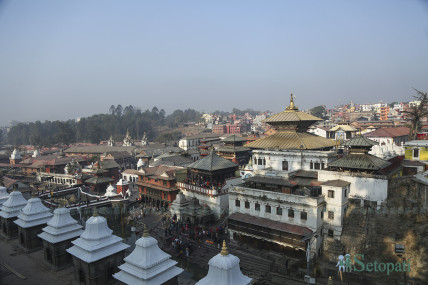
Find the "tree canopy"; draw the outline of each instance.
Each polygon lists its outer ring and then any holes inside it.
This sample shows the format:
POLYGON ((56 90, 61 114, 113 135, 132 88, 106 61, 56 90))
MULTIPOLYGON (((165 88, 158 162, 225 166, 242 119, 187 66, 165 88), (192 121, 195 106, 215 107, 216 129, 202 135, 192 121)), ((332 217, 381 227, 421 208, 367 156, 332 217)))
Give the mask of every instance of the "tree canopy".
MULTIPOLYGON (((192 109, 174 111, 171 115, 165 116, 165 111, 154 106, 151 111, 148 109, 144 111, 131 105, 123 107, 120 104, 116 106, 111 105, 107 114, 98 114, 78 120, 34 122, 28 123, 20 123, 12 127, 7 137, 9 144, 18 145, 28 144, 47 147, 57 144, 67 144, 77 142, 85 142, 98 143, 102 140, 108 140, 111 135, 117 141, 122 140, 128 129, 133 139, 140 139, 144 132, 152 139, 158 136, 158 131, 159 127, 167 125, 170 127, 175 127, 186 122, 198 122, 202 114, 192 109)), ((178 138, 175 132, 174 135, 166 135, 160 138, 161 141, 169 138, 178 138)))
POLYGON ((310 112, 312 115, 323 119, 325 118, 326 110, 325 106, 319 105, 321 106, 317 106, 311 109, 310 112))

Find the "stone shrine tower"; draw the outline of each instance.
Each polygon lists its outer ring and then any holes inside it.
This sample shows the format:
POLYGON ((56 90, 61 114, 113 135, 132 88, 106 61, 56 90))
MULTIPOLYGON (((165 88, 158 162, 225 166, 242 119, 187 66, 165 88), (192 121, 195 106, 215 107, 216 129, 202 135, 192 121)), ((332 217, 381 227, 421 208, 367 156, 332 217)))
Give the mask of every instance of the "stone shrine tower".
POLYGON ((37 250, 42 248, 42 240, 37 236, 42 232, 42 228, 45 227, 47 222, 51 219, 53 215, 48 208, 44 206, 39 198, 32 198, 27 201, 26 206, 22 209, 21 214, 17 217, 19 218, 13 222, 18 225, 18 232, 19 242, 22 247, 27 251, 32 251, 37 250))
POLYGON ((78 224, 78 222, 71 217, 69 209, 62 207, 55 209, 53 217, 48 222, 42 233, 37 236, 43 240, 44 260, 53 270, 60 270, 72 265, 72 256, 65 250, 73 245, 71 241, 79 237, 83 233, 82 226, 78 224))
POLYGON ((135 284, 156 285, 160 284, 169 285, 177 284, 177 276, 184 271, 183 269, 176 267, 177 262, 171 259, 170 255, 164 252, 159 248, 157 240, 149 236, 147 229, 145 225, 143 237, 136 241, 136 246, 133 252, 123 260, 126 262, 119 267, 120 271, 112 276, 124 284, 135 284))
POLYGON ((123 263, 125 255, 125 250, 130 246, 123 243, 121 238, 112 234, 112 230, 107 226, 107 220, 103 217, 98 215, 95 209, 94 215, 87 220, 85 230, 78 239, 72 241, 73 246, 66 251, 72 255, 74 267, 74 283, 79 284, 96 285, 113 284, 117 281, 111 276, 117 271, 117 266, 123 263))
POLYGON ((14 190, 10 195, 9 199, 5 202, 3 204, 1 208, 0 214, 1 220, 1 229, 2 227, 1 235, 7 239, 16 238, 18 234, 18 226, 14 222, 17 218, 21 211, 25 206, 27 204, 27 200, 23 196, 21 192, 14 190))

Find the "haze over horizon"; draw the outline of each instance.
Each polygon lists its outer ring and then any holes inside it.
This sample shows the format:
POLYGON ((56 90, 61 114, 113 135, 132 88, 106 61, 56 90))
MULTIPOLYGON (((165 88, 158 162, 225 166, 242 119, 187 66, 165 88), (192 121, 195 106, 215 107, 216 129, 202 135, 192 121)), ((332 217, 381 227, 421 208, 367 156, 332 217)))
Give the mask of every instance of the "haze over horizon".
POLYGON ((0 94, 2 101, 0 109, 0 126, 7 125, 11 120, 24 121, 66 120, 107 112, 111 105, 133 106, 148 110, 155 106, 169 113, 175 110, 191 108, 199 111, 212 112, 216 110, 229 111, 233 108, 280 111, 288 105, 290 92, 296 95, 296 103, 300 109, 308 109, 320 105, 331 107, 352 101, 358 104, 412 100, 416 93, 412 88, 428 92, 428 6, 426 1, 419 0, 341 1, 211 1, 57 1, 51 0, 29 1, 0 1, 0 94))

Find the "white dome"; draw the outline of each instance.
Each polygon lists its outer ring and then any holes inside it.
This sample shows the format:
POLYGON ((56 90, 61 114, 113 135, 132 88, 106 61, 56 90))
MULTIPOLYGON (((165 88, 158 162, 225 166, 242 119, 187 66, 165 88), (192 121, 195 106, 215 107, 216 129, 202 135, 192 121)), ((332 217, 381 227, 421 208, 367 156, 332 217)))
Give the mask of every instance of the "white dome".
POLYGON ((144 164, 144 163, 142 159, 140 158, 137 163, 137 168, 139 168, 145 165, 144 164))
POLYGON ((19 151, 15 148, 11 155, 10 159, 21 159, 21 157, 19 151))

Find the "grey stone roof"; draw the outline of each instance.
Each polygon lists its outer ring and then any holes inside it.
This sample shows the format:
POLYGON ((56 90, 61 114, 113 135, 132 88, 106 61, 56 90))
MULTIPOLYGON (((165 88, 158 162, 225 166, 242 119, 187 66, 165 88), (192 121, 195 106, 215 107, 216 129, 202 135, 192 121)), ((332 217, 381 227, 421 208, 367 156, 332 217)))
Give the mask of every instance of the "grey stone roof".
POLYGON ((384 168, 390 165, 391 163, 375 156, 368 154, 350 154, 333 162, 329 163, 329 167, 342 168, 361 170, 379 170, 384 168))
POLYGON ((244 142, 245 142, 249 139, 238 136, 234 135, 231 136, 230 136, 222 140, 221 141, 225 143, 244 142))
POLYGON ((372 147, 373 145, 377 145, 378 143, 363 136, 356 136, 351 139, 347 141, 346 141, 342 144, 343 146, 356 147, 372 147))
POLYGON ((238 167, 238 165, 218 155, 213 152, 210 153, 210 154, 203 158, 189 165, 188 164, 188 168, 197 169, 201 170, 212 171, 229 168, 238 167))
POLYGON ((350 183, 350 182, 338 179, 339 180, 330 180, 323 183, 321 184, 325 186, 340 187, 344 187, 351 184, 350 183))

